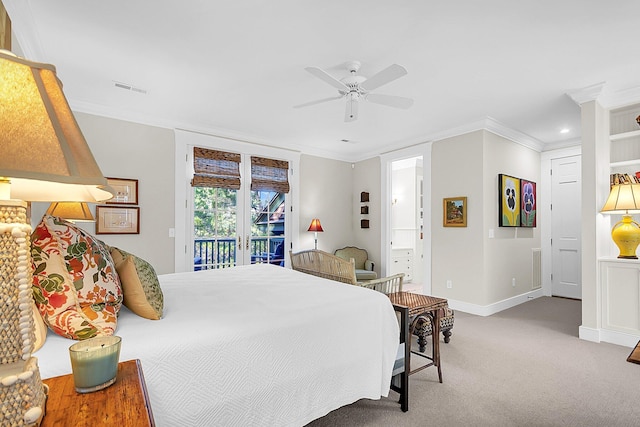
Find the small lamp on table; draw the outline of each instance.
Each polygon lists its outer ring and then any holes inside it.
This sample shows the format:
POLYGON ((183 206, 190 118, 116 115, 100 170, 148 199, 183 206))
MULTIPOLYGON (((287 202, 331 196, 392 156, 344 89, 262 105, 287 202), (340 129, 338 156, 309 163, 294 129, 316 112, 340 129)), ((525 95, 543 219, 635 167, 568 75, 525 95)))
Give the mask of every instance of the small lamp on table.
POLYGON ((640 242, 640 224, 633 220, 631 213, 636 213, 640 212, 640 184, 634 183, 630 184, 616 184, 611 187, 610 194, 605 204, 601 210, 602 213, 613 214, 623 214, 622 219, 613 226, 611 234, 613 240, 618 247, 620 252, 617 258, 630 259, 637 259, 636 250, 640 242))
POLYGON ((307 231, 314 232, 315 249, 317 250, 318 234, 318 232, 323 232, 323 230, 319 219, 315 218, 314 218, 311 223, 307 231))

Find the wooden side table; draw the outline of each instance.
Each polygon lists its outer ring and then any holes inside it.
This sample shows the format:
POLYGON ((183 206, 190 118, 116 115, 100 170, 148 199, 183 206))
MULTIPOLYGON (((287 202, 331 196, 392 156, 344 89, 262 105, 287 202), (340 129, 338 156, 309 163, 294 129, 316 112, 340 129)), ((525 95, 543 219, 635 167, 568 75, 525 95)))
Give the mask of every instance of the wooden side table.
POLYGON ((408 292, 397 292, 388 294, 388 296, 394 306, 398 306, 407 307, 409 311, 410 323, 409 331, 407 339, 411 348, 411 338, 418 322, 427 316, 431 322, 432 328, 432 352, 431 357, 423 353, 411 350, 411 353, 422 357, 431 360, 431 362, 409 371, 409 375, 413 374, 428 367, 435 365, 437 367, 439 382, 442 383, 442 375, 439 348, 439 340, 441 311, 446 307, 448 303, 447 299, 408 292))
POLYGON ((41 427, 56 426, 72 426, 76 427, 89 426, 147 427, 155 425, 148 396, 140 361, 136 359, 119 363, 116 383, 104 389, 90 393, 76 393, 72 374, 42 380, 50 387, 46 406, 46 411, 41 427))

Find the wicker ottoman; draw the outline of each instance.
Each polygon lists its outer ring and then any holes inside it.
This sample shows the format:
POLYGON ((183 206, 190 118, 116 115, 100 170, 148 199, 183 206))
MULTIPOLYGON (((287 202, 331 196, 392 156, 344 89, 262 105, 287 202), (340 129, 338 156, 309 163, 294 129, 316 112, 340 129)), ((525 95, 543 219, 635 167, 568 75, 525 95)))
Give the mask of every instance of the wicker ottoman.
MULTIPOLYGON (((444 342, 449 344, 452 333, 451 331, 454 324, 454 311, 447 306, 444 308, 444 312, 440 320, 440 329, 443 335, 444 342)), ((424 352, 426 348, 426 338, 432 334, 432 328, 431 321, 426 317, 422 322, 417 325, 414 331, 414 335, 418 337, 419 352, 424 352)))

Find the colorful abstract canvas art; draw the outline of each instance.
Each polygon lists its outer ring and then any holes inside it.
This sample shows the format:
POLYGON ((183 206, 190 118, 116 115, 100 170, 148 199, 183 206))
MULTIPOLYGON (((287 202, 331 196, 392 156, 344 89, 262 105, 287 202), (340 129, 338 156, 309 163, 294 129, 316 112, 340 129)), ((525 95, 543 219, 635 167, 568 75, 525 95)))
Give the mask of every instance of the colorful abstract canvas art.
POLYGON ((524 179, 520 179, 521 187, 521 205, 520 226, 525 227, 536 227, 537 198, 536 189, 536 183, 524 179))
POLYGON ((521 210, 520 195, 520 179, 504 174, 498 174, 499 198, 499 215, 498 222, 500 227, 516 227, 520 226, 520 214, 521 210))

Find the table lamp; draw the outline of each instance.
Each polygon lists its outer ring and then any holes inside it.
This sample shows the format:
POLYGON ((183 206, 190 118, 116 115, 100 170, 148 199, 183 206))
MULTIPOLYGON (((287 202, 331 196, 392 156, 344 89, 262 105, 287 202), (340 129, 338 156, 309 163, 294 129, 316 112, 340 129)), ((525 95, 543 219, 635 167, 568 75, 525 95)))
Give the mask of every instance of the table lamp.
POLYGON ((85 202, 52 202, 45 214, 65 219, 72 222, 95 222, 95 219, 87 203, 85 202))
POLYGON ((312 219, 312 221, 307 231, 314 231, 315 248, 317 251, 318 232, 323 232, 323 230, 319 219, 315 218, 316 219, 312 219))
POLYGON ((46 394, 41 380, 36 358, 32 356, 35 342, 32 289, 32 267, 30 245, 31 228, 27 221, 26 201, 86 201, 95 202, 111 198, 113 194, 93 157, 69 107, 53 66, 29 61, 18 57, 6 50, 0 50, 0 302, 0 333, 3 341, 0 351, 0 416, 3 425, 29 426, 39 423, 43 417, 46 394))
POLYGON ((611 214, 623 214, 622 219, 613 226, 612 231, 612 238, 618 247, 620 252, 617 258, 630 259, 637 259, 636 250, 640 242, 640 225, 634 221, 630 213, 636 213, 640 212, 640 184, 618 184, 611 187, 610 194, 601 212, 611 214))

